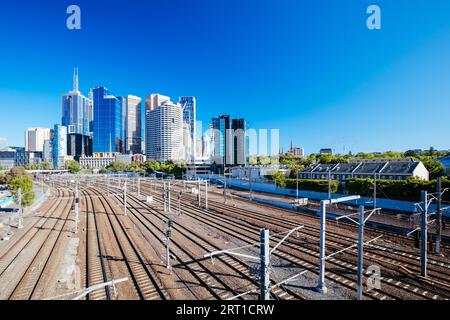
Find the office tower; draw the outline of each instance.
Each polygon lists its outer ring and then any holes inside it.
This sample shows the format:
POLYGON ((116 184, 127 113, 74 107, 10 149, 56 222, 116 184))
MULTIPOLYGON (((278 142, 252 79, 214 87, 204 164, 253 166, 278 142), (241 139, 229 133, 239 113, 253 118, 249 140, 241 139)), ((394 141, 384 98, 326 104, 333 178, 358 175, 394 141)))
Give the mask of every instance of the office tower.
POLYGON ((44 162, 53 163, 53 138, 52 136, 51 140, 46 140, 44 141, 43 156, 43 160, 44 162))
POLYGON ((110 94, 108 89, 104 87, 97 87, 92 90, 94 112, 93 141, 93 152, 97 157, 109 156, 123 152, 123 136, 122 99, 116 97, 110 94))
POLYGON ((221 115, 217 118, 212 118, 212 136, 211 134, 213 150, 212 153, 212 162, 220 166, 225 166, 233 164, 233 160, 231 132, 231 123, 229 115, 221 115))
POLYGON ((68 143, 67 140, 68 138, 67 127, 60 125, 55 125, 54 129, 53 144, 53 165, 54 169, 61 169, 65 168, 65 162, 67 155, 67 147, 68 143))
POLYGON ((190 162, 195 162, 197 148, 196 147, 197 143, 196 138, 196 97, 180 97, 179 102, 183 109, 183 121, 190 126, 190 141, 186 160, 190 162))
POLYGON ((43 152, 44 145, 44 141, 46 140, 50 140, 51 138, 51 129, 49 128, 29 128, 26 130, 25 137, 25 150, 28 152, 43 152))
POLYGON ((79 91, 78 83, 78 70, 75 69, 73 81, 73 90, 63 96, 62 101, 62 120, 61 124, 67 128, 68 134, 68 154, 75 157, 77 159, 82 156, 87 155, 92 155, 92 142, 93 120, 93 105, 92 100, 86 97, 79 91))
POLYGON ((171 102, 170 98, 159 95, 152 95, 146 98, 146 154, 148 160, 155 160, 159 162, 176 161, 180 161, 184 160, 183 140, 183 114, 181 104, 171 102))
POLYGON ((141 110, 142 98, 131 95, 129 95, 123 98, 123 109, 124 117, 123 115, 124 123, 124 152, 127 153, 137 154, 142 152, 141 144, 142 140, 141 131, 142 133, 142 127, 141 110))
POLYGON ((246 131, 246 123, 244 119, 232 119, 232 128, 233 150, 233 165, 240 166, 245 166, 247 163, 247 149, 246 144, 247 146, 246 131))
POLYGON ((212 119, 211 135, 212 141, 212 148, 211 159, 212 163, 222 168, 240 165, 246 165, 247 161, 247 152, 246 123, 244 119, 231 119, 229 115, 221 115, 218 117, 212 119))

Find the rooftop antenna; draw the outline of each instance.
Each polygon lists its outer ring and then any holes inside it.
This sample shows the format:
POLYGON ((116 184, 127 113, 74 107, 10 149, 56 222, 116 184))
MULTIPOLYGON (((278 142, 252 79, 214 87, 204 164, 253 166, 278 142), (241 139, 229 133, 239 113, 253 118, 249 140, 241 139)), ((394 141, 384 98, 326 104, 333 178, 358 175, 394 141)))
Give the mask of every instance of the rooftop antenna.
POLYGON ((74 68, 74 76, 73 80, 74 92, 78 92, 79 91, 79 87, 78 83, 79 85, 78 76, 78 68, 74 68))

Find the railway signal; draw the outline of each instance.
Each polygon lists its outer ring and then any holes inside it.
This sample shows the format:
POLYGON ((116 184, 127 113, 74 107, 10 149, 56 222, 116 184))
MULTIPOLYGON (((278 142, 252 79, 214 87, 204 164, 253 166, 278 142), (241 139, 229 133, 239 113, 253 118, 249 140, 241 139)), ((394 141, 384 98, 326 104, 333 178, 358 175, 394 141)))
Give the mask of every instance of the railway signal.
POLYGON ((166 256, 166 268, 170 270, 171 270, 170 255, 170 241, 172 233, 173 223, 174 222, 170 219, 169 219, 167 220, 166 221, 165 232, 165 236, 166 256))

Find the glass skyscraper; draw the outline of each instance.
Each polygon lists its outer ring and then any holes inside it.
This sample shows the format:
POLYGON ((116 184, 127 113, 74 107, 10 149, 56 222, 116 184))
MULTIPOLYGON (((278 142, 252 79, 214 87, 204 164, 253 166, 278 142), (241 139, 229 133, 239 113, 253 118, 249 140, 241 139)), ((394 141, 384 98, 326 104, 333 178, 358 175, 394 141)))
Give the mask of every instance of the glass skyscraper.
POLYGON ((77 158, 86 155, 91 155, 92 151, 93 112, 92 100, 86 97, 79 91, 78 84, 78 72, 75 68, 74 77, 74 86, 72 91, 62 97, 62 119, 61 124, 67 128, 68 140, 68 154, 77 158))
POLYGON ((123 153, 123 138, 124 132, 123 128, 122 99, 114 96, 110 94, 108 89, 104 87, 97 87, 92 90, 94 112, 93 141, 93 150, 94 154, 102 154, 100 155, 119 153, 123 153))
POLYGON ((52 149, 53 155, 53 167, 56 169, 60 169, 65 167, 65 161, 67 154, 67 127, 59 125, 55 125, 54 128, 53 145, 52 149))
POLYGON ((190 134, 190 153, 188 161, 195 162, 196 142, 196 97, 180 97, 179 102, 183 109, 183 122, 189 126, 190 134))

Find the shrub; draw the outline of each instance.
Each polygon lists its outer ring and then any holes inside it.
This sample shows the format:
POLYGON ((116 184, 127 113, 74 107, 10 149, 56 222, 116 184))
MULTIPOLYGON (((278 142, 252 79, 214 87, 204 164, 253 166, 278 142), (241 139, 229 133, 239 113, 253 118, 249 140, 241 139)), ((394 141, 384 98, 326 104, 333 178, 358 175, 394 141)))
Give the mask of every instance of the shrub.
MULTIPOLYGON (((328 192, 328 180, 315 180, 299 179, 298 184, 300 190, 312 191, 321 192, 328 192)), ((288 179, 286 182, 286 187, 289 189, 296 189, 297 187, 297 180, 295 179, 288 179)), ((333 180, 331 180, 331 193, 336 193, 338 190, 339 185, 339 181, 333 180)))

